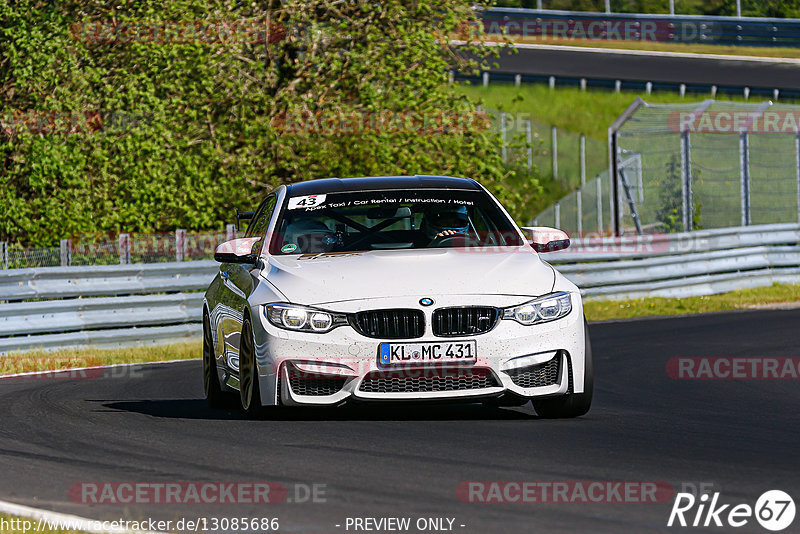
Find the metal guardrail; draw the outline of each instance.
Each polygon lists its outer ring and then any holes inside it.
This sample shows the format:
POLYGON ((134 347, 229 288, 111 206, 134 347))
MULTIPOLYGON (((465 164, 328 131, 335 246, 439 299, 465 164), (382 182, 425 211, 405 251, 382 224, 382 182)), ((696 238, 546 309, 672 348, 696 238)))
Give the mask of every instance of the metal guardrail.
MULTIPOLYGON (((0 354, 18 350, 63 348, 89 345, 102 347, 135 344, 153 344, 198 339, 201 332, 202 293, 217 270, 217 263, 212 261, 84 267, 58 267, 0 271, 0 315, 0 354)), ((670 234, 608 238, 576 239, 571 250, 543 255, 568 278, 577 283, 586 297, 612 299, 658 296, 677 297, 713 294, 743 288, 769 285, 775 282, 800 283, 800 224, 776 224, 670 234)))
POLYGON ((0 271, 0 314, 0 353, 19 350, 64 348, 82 346, 112 347, 135 344, 157 344, 197 339, 201 332, 202 291, 207 287, 216 272, 218 264, 213 261, 197 261, 149 264, 138 264, 80 267, 49 267, 0 271))
POLYGON ((731 45, 800 47, 800 19, 790 19, 688 15, 601 13, 515 8, 493 8, 483 11, 482 16, 485 30, 490 33, 507 32, 510 36, 533 39, 551 38, 625 41, 626 40, 731 45))
POLYGON ((585 297, 592 298, 621 299, 657 296, 664 297, 678 297, 706 295, 740 289, 782 283, 800 283, 800 224, 776 224, 658 235, 578 240, 572 252, 551 253, 545 256, 547 261, 557 266, 558 270, 580 287, 585 297))

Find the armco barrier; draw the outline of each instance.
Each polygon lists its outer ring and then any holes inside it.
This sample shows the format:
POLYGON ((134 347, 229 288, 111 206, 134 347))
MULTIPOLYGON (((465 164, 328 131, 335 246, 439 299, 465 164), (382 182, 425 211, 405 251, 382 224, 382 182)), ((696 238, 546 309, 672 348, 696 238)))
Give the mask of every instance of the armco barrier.
MULTIPOLYGON (((84 267, 57 267, 0 271, 0 334, 0 353, 38 348, 49 349, 82 346, 111 346, 173 342, 200 338, 201 329, 202 293, 217 271, 217 263, 212 261, 84 267)), ((700 231, 687 233, 574 240, 574 246, 566 251, 545 254, 541 256, 579 286, 586 297, 612 299, 663 296, 681 297, 713 294, 743 288, 769 285, 775 282, 800 283, 800 224, 777 224, 700 231)))
POLYGON ((786 283, 800 283, 800 225, 794 223, 718 229, 684 233, 577 240, 576 246, 566 251, 542 255, 547 261, 557 266, 558 270, 579 286, 585 297, 610 299, 639 298, 651 296, 674 297, 706 295, 739 289, 769 285, 775 282, 786 283))
POLYGON ((0 271, 0 353, 38 348, 51 349, 81 346, 111 347, 125 345, 177 342, 200 338, 203 291, 212 280, 218 264, 212 261, 191 262, 74 267, 51 267, 0 271))
POLYGON ((571 40, 647 41, 731 45, 800 47, 800 20, 752 17, 648 14, 601 13, 495 7, 484 11, 481 15, 485 31, 491 34, 505 33, 513 39, 535 40, 545 38, 571 40))

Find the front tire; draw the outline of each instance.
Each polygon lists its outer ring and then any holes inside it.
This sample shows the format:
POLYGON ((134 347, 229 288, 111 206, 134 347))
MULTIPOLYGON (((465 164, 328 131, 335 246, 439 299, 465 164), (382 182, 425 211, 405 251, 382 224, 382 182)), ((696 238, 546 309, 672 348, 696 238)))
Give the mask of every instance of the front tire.
POLYGON ((203 376, 205 397, 210 408, 219 409, 229 407, 229 399, 225 392, 222 391, 219 381, 212 335, 208 316, 205 312, 203 315, 203 376))
POLYGON ((586 414, 589 410, 591 405, 593 394, 593 368, 592 355, 588 327, 584 319, 585 343, 585 367, 584 390, 582 393, 563 395, 556 397, 537 400, 532 401, 533 407, 539 416, 545 418, 569 418, 578 417, 586 414))
POLYGON ((240 341, 239 358, 239 369, 240 381, 239 380, 241 406, 245 414, 254 418, 260 415, 262 409, 258 376, 254 345, 252 326, 249 318, 246 318, 243 324, 240 341))

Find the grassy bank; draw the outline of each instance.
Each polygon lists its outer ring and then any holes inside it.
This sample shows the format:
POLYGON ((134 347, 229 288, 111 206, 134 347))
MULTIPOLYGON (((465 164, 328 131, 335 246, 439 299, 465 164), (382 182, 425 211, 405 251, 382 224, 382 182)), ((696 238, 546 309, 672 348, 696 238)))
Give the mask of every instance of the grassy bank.
POLYGON ((664 316, 694 314, 734 310, 756 309, 783 303, 800 303, 800 285, 775 284, 768 287, 744 289, 716 295, 681 298, 649 298, 619 301, 599 300, 588 300, 584 302, 584 310, 588 321, 595 321, 650 316, 664 316))
MULTIPOLYGON (((557 87, 552 90, 545 84, 529 84, 516 87, 511 84, 496 83, 485 87, 476 85, 458 84, 453 89, 466 95, 476 102, 486 107, 513 113, 525 113, 531 120, 553 126, 576 133, 584 133, 587 137, 603 141, 607 141, 607 129, 638 95, 649 103, 697 102, 710 98, 710 94, 688 94, 682 98, 676 92, 654 92, 647 96, 645 92, 627 91, 616 92, 596 89, 581 90, 573 87, 557 87)), ((727 100, 744 101, 739 97, 730 97, 718 94, 717 98, 727 100)), ((760 100, 751 98, 750 102, 760 100)))
POLYGON ((124 363, 138 363, 197 358, 201 357, 201 341, 176 344, 160 345, 145 347, 133 347, 114 349, 102 349, 92 348, 52 351, 54 352, 37 351, 12 353, 7 356, 0 357, 0 375, 27 372, 86 367, 124 363))

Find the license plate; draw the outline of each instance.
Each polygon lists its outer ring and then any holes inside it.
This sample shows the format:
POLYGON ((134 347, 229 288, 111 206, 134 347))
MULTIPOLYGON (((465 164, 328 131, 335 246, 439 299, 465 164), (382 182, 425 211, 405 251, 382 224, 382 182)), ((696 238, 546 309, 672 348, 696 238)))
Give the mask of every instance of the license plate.
POLYGON ((477 358, 476 341, 430 343, 380 343, 379 358, 379 365, 386 366, 403 364, 426 363, 475 362, 477 358))

